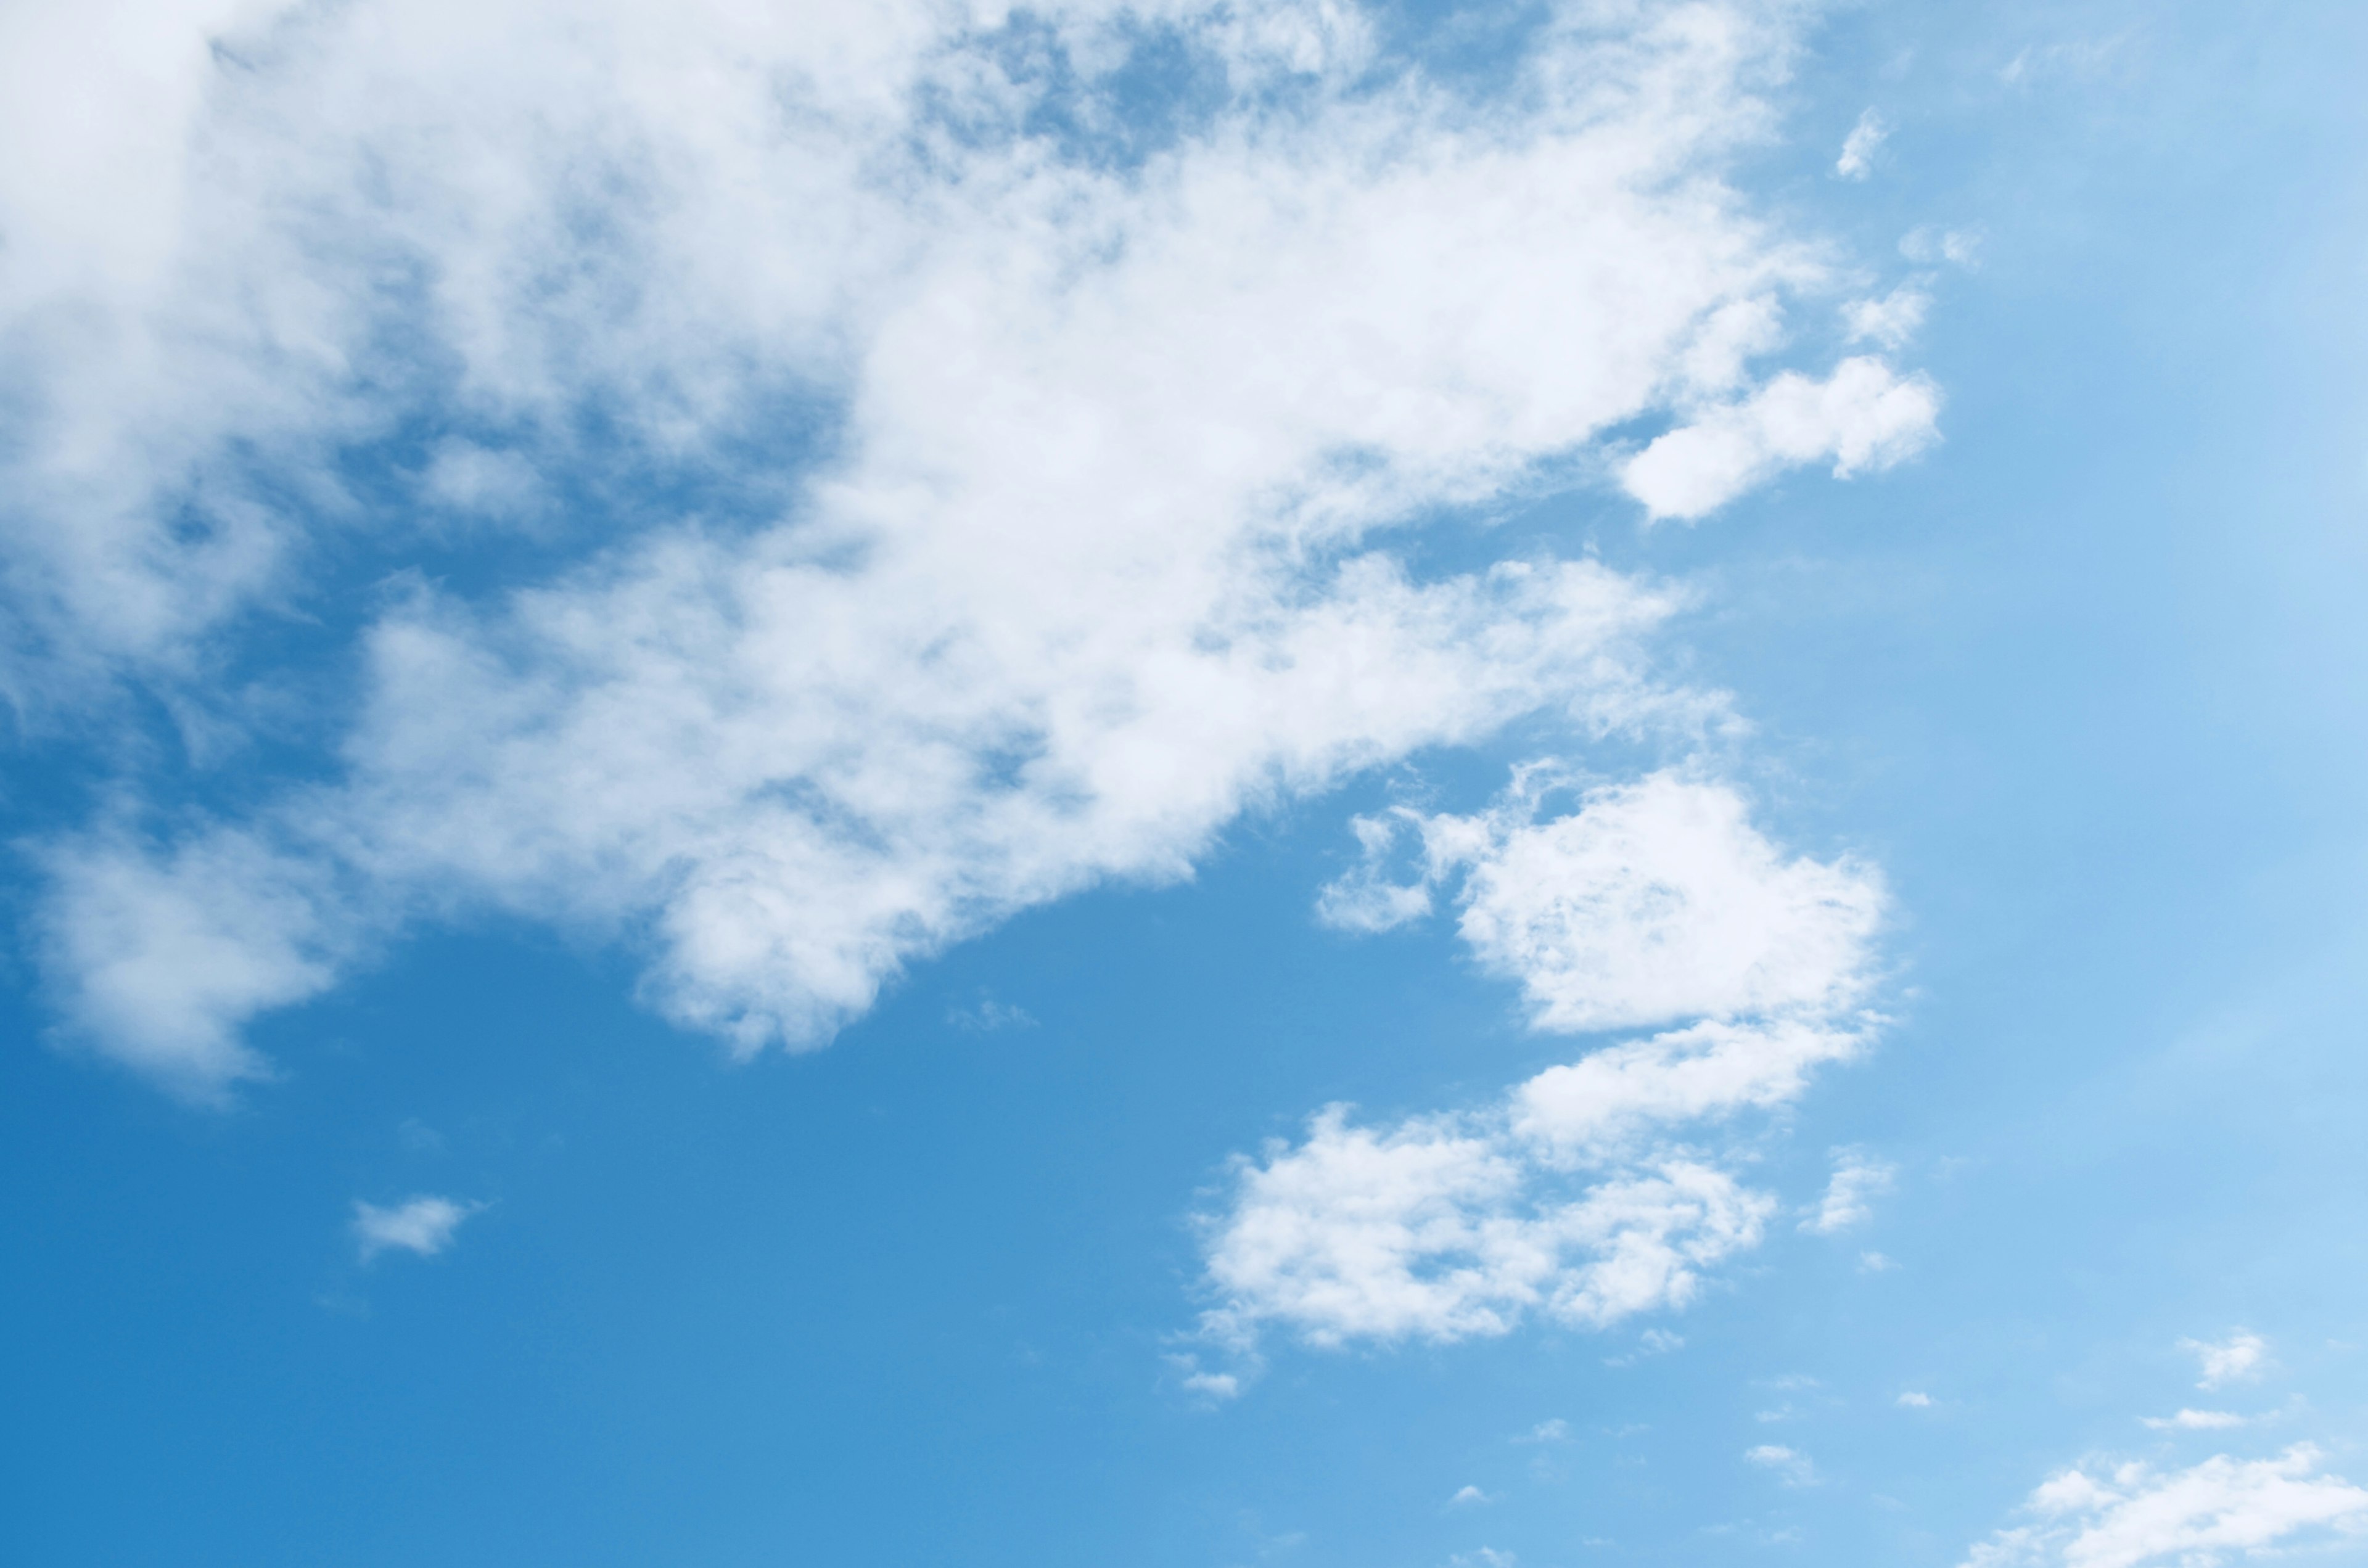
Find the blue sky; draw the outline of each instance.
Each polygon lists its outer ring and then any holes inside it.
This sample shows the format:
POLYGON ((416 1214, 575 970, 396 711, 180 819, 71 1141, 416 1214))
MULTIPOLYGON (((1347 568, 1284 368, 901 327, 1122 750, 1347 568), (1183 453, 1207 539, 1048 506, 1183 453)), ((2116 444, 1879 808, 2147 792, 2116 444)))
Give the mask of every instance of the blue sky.
POLYGON ((1448 1568, 1753 1561, 2082 1568, 2368 1557, 2368 1328, 2361 1321, 2363 579, 2368 17, 2342 5, 1345 6, 316 7, 126 3, 0 18, 0 267, 9 921, 0 1142, 11 1555, 54 1563, 715 1564, 829 1561, 1448 1568))

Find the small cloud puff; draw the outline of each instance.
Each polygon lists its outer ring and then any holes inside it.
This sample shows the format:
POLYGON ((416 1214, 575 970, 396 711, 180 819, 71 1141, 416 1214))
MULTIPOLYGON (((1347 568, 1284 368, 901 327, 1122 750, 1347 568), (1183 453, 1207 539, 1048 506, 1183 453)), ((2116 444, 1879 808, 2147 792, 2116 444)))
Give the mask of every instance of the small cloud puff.
POLYGON ((484 1206, 479 1203, 457 1201, 445 1197, 422 1195, 387 1209, 357 1199, 352 1226, 361 1262, 368 1264, 383 1252, 401 1251, 429 1258, 448 1250, 461 1222, 484 1206))
POLYGON ((1930 294, 1913 283, 1903 283, 1881 299, 1861 299, 1847 302, 1841 310, 1850 342, 1871 342, 1894 351, 1905 347, 1922 327, 1931 302, 1930 294))
POLYGON ((1896 1167, 1851 1149, 1835 1150, 1835 1170, 1819 1205, 1801 1223, 1800 1229, 1818 1234, 1831 1234, 1863 1222, 1872 1217, 1871 1199, 1889 1189, 1896 1176, 1896 1167))
POLYGON ((1904 1408, 1930 1408, 1933 1403, 1930 1395, 1921 1392, 1908 1391, 1899 1393, 1895 1403, 1904 1408))
POLYGON ((1836 174, 1845 179, 1864 181, 1873 172, 1874 155, 1889 134, 1889 127, 1871 107, 1863 112, 1846 139, 1835 166, 1836 174))
POLYGON ((1568 1424, 1565 1419, 1556 1417, 1541 1422, 1528 1433, 1515 1438, 1515 1442, 1538 1443, 1558 1443, 1569 1440, 1570 1431, 1568 1424))
POLYGON ((1812 1461, 1804 1455, 1786 1447, 1776 1445, 1760 1445, 1747 1450, 1744 1457, 1748 1462, 1772 1472, 1787 1487, 1804 1487, 1816 1484, 1817 1480, 1812 1461))
POLYGON ((1500 1500, 1497 1496, 1487 1493, 1475 1484, 1465 1484, 1450 1498, 1448 1506, 1452 1507, 1492 1504, 1500 1500))
POLYGON ((2258 1379, 2265 1366, 2266 1342, 2258 1335, 2239 1328, 2219 1344, 2183 1338, 2178 1347, 2197 1357, 2202 1373, 2196 1387, 2211 1391, 2232 1381, 2258 1379))

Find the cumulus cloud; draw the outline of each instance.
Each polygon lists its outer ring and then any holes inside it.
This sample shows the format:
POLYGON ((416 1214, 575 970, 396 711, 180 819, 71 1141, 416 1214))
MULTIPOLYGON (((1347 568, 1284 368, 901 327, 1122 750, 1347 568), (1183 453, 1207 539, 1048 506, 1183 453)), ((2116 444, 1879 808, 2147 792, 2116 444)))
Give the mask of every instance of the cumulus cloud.
POLYGON ((1909 1391, 1899 1393, 1895 1403, 1903 1408, 1930 1408, 1933 1402, 1927 1393, 1915 1391, 1909 1391))
POLYGON ((2182 1339, 2178 1346, 2196 1358, 2202 1374, 2196 1387, 2209 1391, 2231 1382, 2258 1379, 2266 1363, 2267 1344, 2260 1336, 2239 1328, 2223 1341, 2214 1342, 2182 1339))
POLYGON ((361 1261, 367 1264, 384 1252, 398 1251, 430 1258, 449 1249, 461 1223, 482 1206, 438 1196, 419 1196, 385 1209, 359 1199, 354 1205, 352 1229, 361 1261))
POLYGON ((1873 1216, 1871 1199, 1889 1190, 1896 1176, 1896 1167, 1852 1149, 1836 1152, 1835 1168, 1826 1191, 1815 1210, 1802 1221, 1801 1229, 1821 1234, 1831 1234, 1863 1222, 1873 1216))
MULTIPOLYGON (((1537 821, 1543 798, 1561 779, 1554 768, 1530 767, 1497 809, 1474 815, 1424 815, 1406 810, 1355 824, 1365 861, 1319 897, 1319 916, 1350 929, 1377 929, 1429 912, 1440 881, 1462 870, 1459 932, 1485 967, 1520 983, 1539 1028, 1588 1033, 1684 1017, 1828 1013, 1850 1004, 1864 979, 1859 963, 1883 908, 1880 881, 1863 865, 1785 858, 1749 824, 1748 803, 1732 786, 1674 769, 1584 791, 1577 810, 1537 821), (1422 860, 1417 879, 1401 885, 1387 881, 1385 856, 1399 832, 1419 836, 1422 860)), ((1624 1096, 1607 1084, 1585 1098, 1615 1107, 1624 1096)), ((1706 1084, 1697 1093, 1713 1098, 1751 1091, 1706 1084)), ((1637 1079, 1662 1085, 1672 1076, 1657 1069, 1637 1079)))
POLYGON ((1659 436, 1626 463, 1622 475, 1624 486, 1655 517, 1696 518, 1714 510, 1787 468, 1831 459, 1837 478, 1887 469, 1918 454, 1937 438, 1938 389, 1921 375, 1901 376, 1879 358, 1861 356, 1845 360, 1824 381, 1786 371, 1741 401, 1710 409, 1687 425, 1659 436))
MULTIPOLYGON (((266 1070, 240 1038, 249 1018, 316 994, 417 922, 490 909, 648 945, 647 1001, 742 1051, 822 1043, 910 961, 1096 881, 1175 879, 1239 812, 1543 712, 1585 734, 1645 728, 1699 706, 1650 682, 1641 651, 1673 597, 1585 562, 1521 561, 1450 577, 1411 575, 1391 531, 1534 487, 1641 415, 1684 418, 1622 472, 1656 516, 1696 516, 1793 462, 1877 469, 1930 438, 1932 389, 1870 357, 1765 376, 1790 297, 1824 285, 1816 250, 1770 226, 1718 178, 1727 151, 1759 132, 1790 8, 1748 3, 1574 13, 1537 34, 1513 96, 1479 103, 1387 56, 1355 7, 1072 1, 1016 15, 940 0, 862 6, 116 4, 107 28, 8 15, 9 115, 65 110, 89 135, 22 134, 0 184, 0 321, 11 369, 0 578, 16 630, 0 660, 13 698, 38 720, 129 682, 204 727, 237 730, 256 688, 222 674, 331 567, 383 575, 389 595, 324 666, 361 672, 313 764, 225 790, 241 813, 216 821, 144 814, 49 846, 51 894, 34 922, 62 1017, 85 1043, 199 1096, 266 1070), (455 517, 575 532, 526 568, 496 551, 462 587, 409 570, 455 517), (1132 49, 1152 37, 1208 66, 1214 96, 1161 127, 1130 120, 1119 88, 1132 49), (1019 71, 1017 28, 1064 70, 1019 71)), ((1495 900, 1482 887, 1466 911, 1516 949, 1572 915, 1495 900)), ((1538 970, 1541 1006, 1567 1008, 1608 950, 1574 927, 1562 977, 1538 970)))
POLYGON ((2299 1444, 2273 1459, 2245 1461, 2219 1455, 2185 1470, 2159 1472, 2141 1463, 2125 1464, 2092 1474, 2087 1467, 2067 1470, 2036 1488, 2025 1506, 2036 1522, 2001 1530, 1972 1549, 1963 1568, 2142 1568, 2148 1564, 2204 1564, 2223 1562, 2229 1553, 2253 1554, 2334 1532, 2353 1536, 2368 1527, 2368 1492, 2319 1471, 2320 1456, 2309 1444, 2299 1444))
POLYGON ((1462 935, 1483 961, 1522 983, 1537 1028, 1569 1030, 1693 1020, 1543 1072, 1482 1109, 1361 1126, 1338 1105, 1317 1114, 1304 1139, 1236 1162, 1227 1207, 1206 1219, 1209 1335, 1244 1346, 1269 1324, 1317 1345, 1504 1334, 1529 1314, 1590 1329, 1692 1301, 1711 1266, 1758 1244, 1777 1205, 1685 1141, 1748 1110, 1778 1108, 1800 1094, 1813 1067, 1853 1054, 1869 1027, 1858 1015, 1883 903, 1879 883, 1866 868, 1784 856, 1752 826, 1734 788, 1672 773, 1580 793, 1575 811, 1540 822, 1547 769, 1522 769, 1503 802, 1471 817, 1395 812, 1391 833, 1360 832, 1369 863, 1323 895, 1323 912, 1399 912, 1379 868, 1400 833, 1422 845, 1409 908, 1428 907, 1438 887, 1461 869, 1462 935))

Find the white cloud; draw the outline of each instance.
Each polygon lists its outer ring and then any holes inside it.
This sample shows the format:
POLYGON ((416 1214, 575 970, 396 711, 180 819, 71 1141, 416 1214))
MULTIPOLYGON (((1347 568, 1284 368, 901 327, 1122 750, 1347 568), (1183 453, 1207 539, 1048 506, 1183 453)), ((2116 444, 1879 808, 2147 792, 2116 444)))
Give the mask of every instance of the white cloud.
POLYGON ((1450 1562, 1451 1568, 1515 1568, 1517 1559, 1513 1553, 1483 1546, 1468 1553, 1458 1553, 1452 1556, 1450 1562))
POLYGON ((2233 1413, 2182 1408, 2170 1417, 2141 1417, 2142 1424, 2155 1430, 2210 1430, 2239 1427, 2249 1424, 2250 1418, 2233 1413))
POLYGON ((403 1251, 427 1257, 438 1256, 450 1245, 461 1224, 482 1206, 437 1196, 416 1196, 389 1209, 357 1200, 352 1226, 361 1261, 368 1263, 385 1251, 403 1251))
POLYGON ((1556 1417, 1541 1422, 1529 1432, 1515 1440, 1520 1442, 1557 1443, 1569 1440, 1570 1431, 1567 1420, 1556 1417))
POLYGON ((1921 1392, 1908 1391, 1899 1394, 1896 1402, 1898 1406, 1905 1408, 1930 1408, 1933 1403, 1929 1395, 1921 1392))
MULTIPOLYGON (((1748 803, 1733 787, 1673 770, 1584 792, 1576 811, 1537 821, 1542 797, 1558 782, 1554 769, 1532 765, 1498 808, 1475 815, 1396 813, 1356 823, 1365 864, 1324 891, 1318 914, 1347 929, 1377 929, 1428 912, 1440 881, 1464 869, 1459 930, 1483 965, 1522 984, 1539 1028, 1582 1033, 1691 1017, 1831 1012, 1850 1004, 1865 983, 1862 950, 1884 908, 1881 882, 1866 866, 1784 858, 1749 824, 1748 803), (1423 858, 1417 881, 1395 886, 1381 876, 1390 847, 1404 828, 1419 835, 1423 858)), ((1714 1068, 1729 1040, 1713 1031, 1663 1049, 1702 1066, 1685 1093, 1700 1103, 1646 1108, 1651 1115, 1697 1114, 1711 1102, 1762 1094, 1714 1068)), ((1605 1081, 1574 1096, 1616 1119, 1634 1096, 1605 1081)), ((1662 1059, 1637 1073, 1628 1062, 1600 1059, 1599 1071, 1663 1085, 1677 1081, 1662 1059)))
POLYGON ((1835 1168, 1827 1189, 1814 1211, 1801 1224, 1803 1230, 1821 1234, 1831 1234, 1861 1223, 1873 1216, 1871 1199, 1889 1190, 1896 1176, 1896 1167, 1854 1150, 1837 1150, 1835 1168))
POLYGON ((1625 465, 1621 476, 1626 488, 1656 517, 1696 518, 1714 510, 1789 467, 1831 460, 1837 478, 1887 469, 1921 452, 1936 438, 1940 397, 1936 385, 1920 374, 1903 378, 1876 357, 1847 358, 1822 382, 1792 371, 1781 374, 1744 400, 1708 409, 1691 423, 1656 437, 1625 465))
POLYGON ((1964 1568, 2138 1568, 2150 1563, 2196 1568, 2225 1561, 2226 1552, 2260 1553, 2294 1539, 2334 1530, 2352 1535, 2368 1527, 2368 1491, 2319 1472, 2318 1452, 2303 1443, 2274 1459, 2246 1461, 2220 1455, 2183 1471, 2158 1472, 2142 1464, 2124 1464, 2097 1477, 2081 1469, 2067 1470, 2036 1489, 2026 1506, 2039 1522, 2001 1531, 1971 1550, 1964 1568))
POLYGON ((1860 299, 1846 302, 1841 312, 1851 342, 1871 341, 1894 351, 1903 348, 1920 331, 1930 309, 1930 296, 1916 284, 1902 284, 1880 299, 1860 299))
POLYGON ((2233 1381, 2250 1381, 2259 1377, 2266 1363, 2267 1343, 2259 1335, 2240 1328, 2218 1343, 2182 1338, 2178 1347, 2196 1357, 2202 1375, 2196 1387, 2209 1391, 2233 1381))
POLYGON ((1818 1479, 1812 1462, 1807 1457, 1789 1448, 1776 1445, 1760 1445, 1747 1450, 1744 1457, 1751 1464, 1772 1472, 1787 1487, 1804 1487, 1816 1484, 1818 1479))
POLYGON ((1205 1220, 1211 1337, 1241 1346, 1269 1324, 1317 1345, 1504 1334, 1530 1314, 1593 1328, 1691 1301, 1710 1267, 1759 1243, 1776 1200, 1745 1187, 1685 1139, 1747 1110, 1777 1108, 1799 1095, 1815 1065, 1851 1055, 1871 1024, 1847 1012, 1863 999, 1883 895, 1870 870, 1784 856, 1753 828, 1734 789, 1668 773, 1581 794, 1569 814, 1539 821, 1552 770, 1529 767, 1497 807, 1471 817, 1395 812, 1386 834, 1360 826, 1368 866, 1326 892, 1323 909, 1379 907, 1387 887, 1378 868, 1405 832, 1421 842, 1420 906, 1460 868, 1463 937, 1491 967, 1522 983, 1540 1028, 1696 1021, 1545 1071, 1479 1110, 1361 1127, 1339 1106, 1315 1116, 1304 1140, 1236 1163, 1226 1208, 1205 1220))
POLYGON ((1846 179, 1863 181, 1872 174, 1875 155, 1889 134, 1889 125, 1871 108, 1863 111, 1846 138, 1835 165, 1836 174, 1846 179))
POLYGON ((1493 1504, 1500 1499, 1474 1484, 1466 1484, 1458 1490, 1449 1500, 1449 1507, 1493 1504))
POLYGON ((1388 528, 1509 494, 1642 415, 1691 415, 1624 471, 1655 512, 1692 516, 1793 461, 1879 468, 1930 436, 1931 389, 1868 358, 1751 384, 1750 360, 1779 347, 1782 299, 1820 280, 1818 263, 1718 183, 1722 158, 1766 120, 1747 84, 1787 49, 1781 8, 1737 3, 1546 31, 1513 107, 1478 104, 1379 57, 1353 8, 1052 6, 1042 15, 1075 71, 1084 155, 1028 130, 1046 86, 998 64, 999 12, 925 1, 852 7, 438 3, 315 7, 120 6, 122 32, 9 17, 13 80, 95 136, 17 136, 0 205, 0 306, 28 424, 10 442, 0 574, 22 634, 4 661, 18 701, 56 710, 113 677, 145 683, 201 725, 245 722, 210 673, 256 615, 294 604, 321 561, 361 556, 412 584, 359 639, 366 688, 328 771, 230 824, 158 824, 53 846, 43 933, 52 994, 86 1043, 199 1095, 263 1070, 239 1035, 255 1013, 313 996, 412 923, 486 909, 650 942, 649 1001, 742 1050, 820 1044, 906 964, 1022 909, 1108 878, 1174 879, 1240 811, 1543 711, 1598 733, 1696 709, 1644 680, 1636 649, 1673 600, 1592 564, 1533 562, 1416 582, 1388 555, 1388 528), (425 513, 555 519, 557 490, 659 491, 686 474, 718 487, 713 509, 625 499, 600 511, 574 564, 467 595, 402 577, 425 513), (1124 143, 1108 85, 1155 11, 1235 90, 1167 142, 1124 143), (427 411, 452 432, 407 472, 424 506, 373 504, 340 465, 427 411), (782 439, 788 405, 825 410, 821 445, 782 439), (136 62, 83 40, 138 36, 136 62))
POLYGON ((1531 1312, 1579 1327, 1602 1327, 1641 1312, 1688 1302, 1700 1288, 1701 1269, 1758 1242, 1773 1202, 1709 1165, 1676 1158, 1590 1185, 1559 1183, 1505 1140, 1439 1117, 1381 1131, 1351 1126, 1337 1106, 1315 1118, 1304 1142, 1240 1165, 1230 1210, 1212 1224, 1206 1260, 1209 1283, 1224 1301, 1204 1322, 1217 1340, 1247 1343, 1264 1324, 1290 1327, 1313 1345, 1337 1345, 1350 1339, 1443 1341, 1503 1334, 1531 1312))

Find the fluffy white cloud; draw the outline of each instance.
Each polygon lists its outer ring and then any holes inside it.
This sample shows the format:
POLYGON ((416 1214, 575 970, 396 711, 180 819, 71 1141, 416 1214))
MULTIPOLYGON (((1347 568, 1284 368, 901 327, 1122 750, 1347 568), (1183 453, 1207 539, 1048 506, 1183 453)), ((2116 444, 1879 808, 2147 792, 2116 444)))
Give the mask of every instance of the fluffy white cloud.
POLYGON ((1802 1229, 1822 1234, 1831 1234, 1862 1222, 1872 1217, 1872 1199, 1890 1189, 1896 1174, 1895 1167, 1853 1150, 1837 1151, 1836 1166, 1827 1189, 1816 1207, 1802 1223, 1802 1229))
POLYGON ((1822 382, 1792 371, 1779 376, 1745 399, 1708 410, 1693 422, 1657 437, 1623 467, 1622 483, 1656 517, 1695 518, 1715 510, 1787 467, 1831 459, 1837 478, 1888 468, 1922 451, 1935 437, 1940 393, 1927 377, 1902 377, 1878 358, 1858 356, 1845 360, 1822 382))
POLYGON ((387 1251, 407 1252, 422 1256, 435 1256, 450 1247, 461 1224, 482 1206, 438 1196, 417 1196, 393 1207, 382 1208, 361 1200, 355 1203, 352 1228, 361 1260, 366 1263, 387 1251))
POLYGON ((1504 803, 1475 816, 1399 814, 1358 825, 1367 863, 1319 901, 1326 917, 1352 926, 1385 925, 1429 906, 1435 888, 1463 869, 1462 934, 1479 955, 1522 983, 1542 1028, 1697 1020, 1546 1070, 1483 1109, 1366 1128, 1337 1106, 1316 1116, 1304 1140, 1237 1163, 1228 1207, 1207 1220, 1208 1334, 1240 1347, 1270 1324, 1316 1345, 1504 1334, 1529 1313, 1590 1328, 1691 1301, 1709 1267, 1759 1242, 1776 1200, 1745 1187, 1684 1141, 1745 1110, 1775 1108, 1798 1096, 1815 1065, 1851 1055, 1871 1025, 1850 1010, 1864 995, 1882 892, 1866 869, 1783 856, 1751 825, 1733 787, 1668 774, 1579 796, 1577 811, 1540 823, 1549 769, 1522 769, 1504 803), (1394 885, 1383 874, 1396 842, 1410 834, 1420 845, 1415 882, 1394 885))
MULTIPOLYGON (((1463 869, 1460 932, 1484 965, 1521 983, 1540 1028, 1583 1033, 1682 1017, 1828 1014, 1850 1005, 1863 983, 1863 947, 1882 915, 1881 882, 1865 866, 1784 858, 1749 824, 1747 802, 1731 786, 1673 770, 1585 792, 1577 811, 1536 821, 1541 801, 1560 779, 1552 768, 1531 767, 1499 809, 1472 816, 1401 812, 1355 824, 1366 857, 1360 869, 1324 891, 1318 913, 1348 929, 1379 929, 1428 912, 1440 881, 1463 869), (1393 885, 1383 873, 1398 828, 1418 834, 1423 855, 1417 881, 1393 885)), ((1674 1049, 1698 1064, 1722 1059, 1716 1031, 1674 1049)), ((1749 1097, 1750 1088, 1705 1082, 1702 1096, 1749 1097)), ((1672 1081, 1659 1063, 1639 1080, 1672 1081)))
POLYGON ((1304 1142, 1241 1166, 1231 1209, 1211 1228, 1207 1278, 1224 1301, 1204 1322, 1219 1341, 1246 1344, 1264 1324, 1288 1327, 1314 1345, 1415 1337, 1440 1340, 1502 1334, 1532 1311, 1574 1326, 1600 1328, 1643 1311, 1685 1304, 1700 1288, 1701 1269, 1758 1242, 1774 1203, 1710 1165, 1676 1158, 1587 1185, 1561 1183, 1507 1142, 1439 1118, 1379 1131, 1349 1125, 1341 1107, 1318 1114, 1304 1142))
POLYGON ((2241 1329, 2233 1332, 2226 1339, 2216 1343, 2183 1338, 2179 1347, 2196 1357, 2202 1375, 2196 1387, 2209 1391, 2233 1381, 2248 1381, 2259 1377, 2266 1363, 2267 1344, 2260 1336, 2241 1329))
MULTIPOLYGON (((1019 16, 945 0, 872 6, 176 5, 120 3, 117 28, 8 17, 16 108, 88 133, 24 136, 0 183, 0 330, 12 348, 0 581, 16 618, 6 677, 27 711, 62 713, 107 678, 144 682, 194 735, 234 733, 290 671, 224 680, 256 615, 293 609, 325 561, 393 571, 393 597, 353 646, 364 688, 332 766, 231 823, 126 826, 51 846, 52 898, 36 920, 54 996, 83 1040, 196 1095, 261 1069, 237 1039, 253 1014, 313 994, 411 921, 487 907, 651 941, 647 996, 669 1017, 748 1049, 822 1041, 908 960, 1099 879, 1175 877, 1245 807, 1544 710, 1594 733, 1699 714, 1642 676, 1636 648, 1673 601, 1591 564, 1534 562, 1419 582, 1394 563, 1387 529, 1521 490, 1621 423, 1663 409, 1692 419, 1629 463, 1625 483, 1658 514, 1691 516, 1792 461, 1876 468, 1926 438, 1933 394, 1872 358, 1754 381, 1792 295, 1825 286, 1812 250, 1762 223, 1716 176, 1726 151, 1767 123, 1753 88, 1788 47, 1782 5, 1578 6, 1535 36, 1518 92, 1475 103, 1388 57, 1352 7, 1064 3, 1019 16), (467 523, 568 540, 575 562, 460 591, 402 573, 424 537, 468 538, 467 523), (1171 126, 1141 126, 1111 86, 1146 27, 1207 62, 1225 86, 1171 126)), ((1479 884, 1466 913, 1506 945, 1562 941, 1563 972, 1537 969, 1540 1006, 1578 1028, 1651 1003, 1588 1000, 1619 939, 1479 884)), ((1513 855, 1586 856, 1587 843, 1507 842, 1513 855)), ((1739 997, 1772 973, 1737 960, 1739 997)))
POLYGON ((2097 1476, 2076 1467, 2037 1487, 2026 1506, 2038 1522, 2000 1531, 1972 1549, 1964 1568, 2140 1568, 2150 1563, 2198 1568, 2225 1562, 2230 1552, 2257 1553, 2300 1537, 2333 1530, 2351 1534, 2368 1527, 2368 1492, 2319 1471, 2319 1455, 2305 1443, 2270 1460, 2241 1460, 2220 1455, 2184 1470, 2160 1473, 2143 1464, 2126 1464, 2097 1476))

